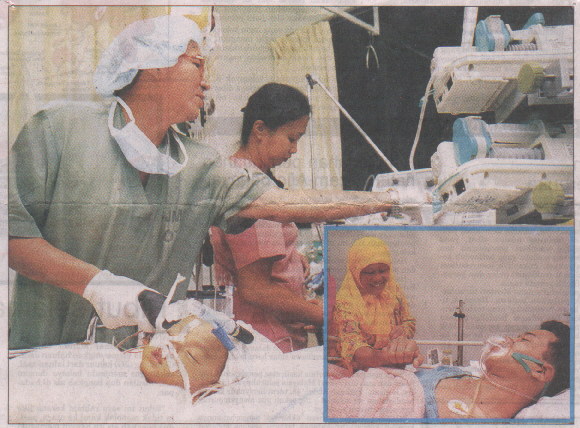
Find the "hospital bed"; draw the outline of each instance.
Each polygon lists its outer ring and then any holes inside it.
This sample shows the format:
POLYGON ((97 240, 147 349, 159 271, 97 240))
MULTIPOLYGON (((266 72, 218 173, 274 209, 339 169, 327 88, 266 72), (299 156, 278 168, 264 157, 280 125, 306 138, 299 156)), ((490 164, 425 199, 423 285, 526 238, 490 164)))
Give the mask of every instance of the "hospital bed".
POLYGON ((25 353, 19 352, 9 362, 9 422, 14 423, 211 423, 322 422, 322 347, 309 348, 289 354, 274 354, 266 356, 253 364, 248 376, 191 405, 184 401, 184 390, 174 386, 147 383, 139 370, 140 354, 122 353, 108 343, 60 345, 31 350, 25 353))
MULTIPOLYGON (((360 418, 382 418, 385 414, 397 419, 404 418, 420 418, 417 407, 421 403, 422 387, 409 374, 418 370, 408 365, 405 370, 389 369, 369 369, 366 373, 356 372, 352 376, 362 378, 359 382, 348 383, 342 386, 346 391, 354 385, 360 389, 356 393, 366 397, 367 403, 356 408, 360 418), (384 406, 401 406, 395 412, 384 406), (394 395, 395 399, 390 401, 389 397, 394 395), (383 397, 375 397, 383 392, 383 397), (375 401, 370 404, 368 400, 375 401)), ((557 419, 561 420, 570 419, 571 415, 571 403, 570 390, 568 389, 553 397, 542 397, 538 402, 523 409, 513 418, 517 419, 557 419)), ((442 364, 439 352, 434 360, 434 354, 429 352, 430 346, 483 346, 482 341, 432 340, 416 340, 422 352, 427 358, 427 363, 420 366, 419 370, 430 370, 442 364)), ((335 356, 328 356, 328 376, 339 380, 341 376, 348 377, 347 371, 341 372, 342 368, 334 365, 341 359, 335 356)), ((462 370, 475 376, 481 376, 481 370, 478 361, 472 361, 464 365, 457 366, 462 370)), ((337 388, 329 384, 329 400, 333 397, 340 397, 340 384, 338 388, 338 393, 330 391, 330 388, 337 388)), ((333 419, 332 410, 337 408, 340 415, 342 409, 329 404, 329 418, 333 419)), ((329 345, 337 340, 336 336, 328 336, 329 345)), ((352 419, 358 419, 356 415, 351 414, 345 418, 352 419)))
MULTIPOLYGON (((276 354, 265 357, 255 364, 250 375, 191 405, 184 401, 184 392, 180 387, 147 383, 139 371, 140 354, 123 354, 111 345, 100 343, 87 345, 81 344, 60 345, 20 352, 9 363, 9 422, 14 423, 271 423, 322 423, 323 413, 323 347, 314 347, 288 354, 276 354)), ((555 397, 544 397, 537 403, 522 410, 515 418, 536 419, 564 419, 570 416, 570 390, 555 397)), ((444 345, 455 346, 459 341, 420 341, 421 346, 444 345)), ((404 393, 397 390, 389 389, 396 399, 404 393)), ((462 368, 476 373, 477 368, 470 364, 462 368)), ((413 371, 401 371, 411 378, 413 371)), ((464 341, 462 345, 469 346, 470 342, 464 341)), ((391 375, 398 370, 392 369, 391 375)))

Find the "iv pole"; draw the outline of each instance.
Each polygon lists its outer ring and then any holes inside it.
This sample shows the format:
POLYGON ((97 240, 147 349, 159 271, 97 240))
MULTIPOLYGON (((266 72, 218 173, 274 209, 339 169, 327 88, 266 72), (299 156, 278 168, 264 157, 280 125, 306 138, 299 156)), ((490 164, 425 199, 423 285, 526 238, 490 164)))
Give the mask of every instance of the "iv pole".
POLYGON ((457 337, 458 341, 457 352, 457 365, 462 366, 463 364, 463 344, 462 344, 464 336, 464 322, 465 314, 463 311, 463 300, 459 300, 459 305, 453 315, 455 317, 458 319, 458 328, 457 337))
POLYGON ((310 74, 306 74, 306 78, 308 82, 310 89, 313 89, 316 84, 317 84, 322 88, 325 93, 333 102, 361 135, 393 172, 398 172, 398 170, 381 151, 371 139, 358 124, 343 107, 333 96, 326 87, 310 74))

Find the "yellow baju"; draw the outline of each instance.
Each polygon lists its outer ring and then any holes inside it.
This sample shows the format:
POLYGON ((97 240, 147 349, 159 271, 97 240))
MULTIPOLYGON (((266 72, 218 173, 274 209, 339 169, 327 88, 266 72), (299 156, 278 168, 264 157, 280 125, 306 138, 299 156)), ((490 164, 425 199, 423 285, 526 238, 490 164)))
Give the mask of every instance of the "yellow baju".
POLYGON ((388 248, 382 240, 372 237, 358 239, 351 247, 348 254, 348 269, 337 295, 336 303, 333 313, 333 326, 338 336, 338 349, 343 367, 353 370, 353 356, 360 347, 366 346, 381 349, 388 343, 390 333, 397 326, 402 326, 406 337, 410 338, 414 336, 415 330, 415 321, 410 312, 408 302, 399 285, 394 278, 391 255, 388 248), (389 281, 385 287, 378 296, 363 294, 359 291, 361 271, 370 265, 380 263, 389 265, 390 269, 389 281))

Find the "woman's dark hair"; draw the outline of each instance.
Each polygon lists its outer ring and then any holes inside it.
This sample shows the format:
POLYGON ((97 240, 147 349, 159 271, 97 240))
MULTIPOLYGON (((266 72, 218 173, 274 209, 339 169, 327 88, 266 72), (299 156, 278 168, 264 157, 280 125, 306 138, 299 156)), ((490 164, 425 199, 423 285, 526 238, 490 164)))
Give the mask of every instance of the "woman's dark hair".
POLYGON ((248 144, 248 140, 254 123, 258 120, 262 120, 267 127, 273 131, 285 124, 302 118, 310 113, 310 108, 307 97, 297 89, 288 85, 276 83, 268 83, 259 88, 256 92, 249 97, 247 104, 242 110, 244 114, 241 135, 241 145, 244 146, 248 144))
POLYGON ((553 396, 569 387, 570 377, 570 327, 558 321, 546 321, 541 324, 540 329, 548 331, 554 334, 557 339, 549 344, 549 349, 545 352, 544 357, 546 361, 553 365, 555 370, 554 376, 544 394, 548 396, 553 396))

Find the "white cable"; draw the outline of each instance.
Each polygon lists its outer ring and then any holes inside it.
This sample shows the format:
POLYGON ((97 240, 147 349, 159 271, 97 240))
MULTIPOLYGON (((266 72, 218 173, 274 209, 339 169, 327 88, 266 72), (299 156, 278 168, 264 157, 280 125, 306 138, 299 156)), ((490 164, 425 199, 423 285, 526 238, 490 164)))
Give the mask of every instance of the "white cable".
POLYGON ((372 187, 373 184, 374 186, 375 175, 372 174, 368 176, 365 182, 363 189, 363 191, 367 191, 367 187, 370 181, 372 187))
POLYGON ((415 170, 414 165, 414 157, 416 149, 417 148, 420 135, 424 118, 424 116, 428 102, 429 95, 434 79, 433 74, 427 84, 427 85, 424 97, 423 98, 419 120, 418 127, 410 154, 409 160, 410 170, 413 171, 415 170))
POLYGON ((530 396, 514 389, 500 384, 492 380, 490 376, 488 375, 485 364, 484 365, 483 359, 484 353, 482 352, 479 362, 484 377, 493 385, 499 388, 513 393, 533 401, 537 401, 536 398, 530 396))
POLYGON ((478 7, 465 7, 464 10, 463 29, 461 47, 470 47, 473 45, 474 35, 476 27, 477 21, 478 7))

